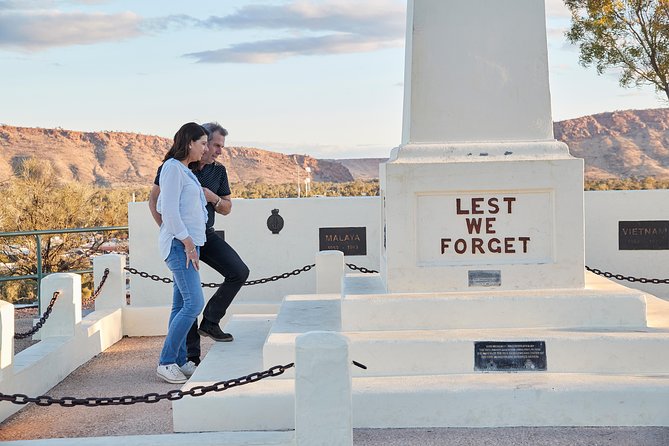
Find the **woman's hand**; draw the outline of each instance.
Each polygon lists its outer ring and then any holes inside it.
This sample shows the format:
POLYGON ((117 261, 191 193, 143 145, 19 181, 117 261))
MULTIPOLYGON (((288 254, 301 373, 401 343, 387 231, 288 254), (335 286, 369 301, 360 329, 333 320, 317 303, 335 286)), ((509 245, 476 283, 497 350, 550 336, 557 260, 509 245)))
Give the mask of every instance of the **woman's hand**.
POLYGON ((188 268, 191 262, 196 271, 199 271, 199 257, 198 252, 196 247, 192 241, 189 236, 184 242, 185 249, 186 255, 186 268, 188 268))

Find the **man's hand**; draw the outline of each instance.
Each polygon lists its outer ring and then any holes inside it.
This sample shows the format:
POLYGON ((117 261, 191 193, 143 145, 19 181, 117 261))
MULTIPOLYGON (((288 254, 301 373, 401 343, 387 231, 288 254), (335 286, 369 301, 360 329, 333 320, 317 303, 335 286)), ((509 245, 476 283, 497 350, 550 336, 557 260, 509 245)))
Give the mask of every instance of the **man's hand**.
POLYGON ((203 192, 205 196, 206 201, 212 204, 214 208, 215 212, 219 213, 223 215, 228 215, 231 210, 232 204, 230 195, 223 196, 219 196, 207 188, 203 187, 203 192))
POLYGON ((202 187, 207 202, 214 204, 217 202, 220 197, 206 187, 202 187))

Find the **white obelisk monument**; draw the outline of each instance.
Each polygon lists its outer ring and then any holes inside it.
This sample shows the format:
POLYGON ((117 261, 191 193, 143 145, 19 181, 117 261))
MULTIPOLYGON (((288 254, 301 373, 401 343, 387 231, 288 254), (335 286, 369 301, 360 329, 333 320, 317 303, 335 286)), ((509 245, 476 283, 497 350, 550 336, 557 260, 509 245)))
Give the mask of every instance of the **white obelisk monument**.
POLYGON ((381 171, 381 185, 384 202, 384 234, 381 272, 389 293, 574 288, 584 287, 583 162, 570 156, 566 145, 554 139, 551 115, 544 2, 536 0, 409 0, 408 5, 404 107, 402 144, 395 149, 381 171))

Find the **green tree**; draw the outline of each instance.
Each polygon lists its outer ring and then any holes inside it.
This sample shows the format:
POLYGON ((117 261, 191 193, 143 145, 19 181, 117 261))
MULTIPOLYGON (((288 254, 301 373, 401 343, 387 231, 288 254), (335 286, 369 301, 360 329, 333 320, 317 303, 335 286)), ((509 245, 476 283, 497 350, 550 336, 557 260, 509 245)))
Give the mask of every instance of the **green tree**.
POLYGON ((599 75, 612 68, 620 70, 619 83, 624 87, 650 85, 669 99, 669 0, 564 0, 572 16, 572 24, 566 35, 569 41, 580 47, 580 61, 583 66, 590 66, 594 64, 599 75))
MULTIPOLYGON (((59 184, 57 173, 48 161, 31 158, 22 161, 16 170, 16 176, 2 188, 3 199, 0 203, 0 231, 5 232, 127 225, 127 203, 134 195, 140 201, 148 198, 148 188, 137 190, 127 189, 113 190, 96 188, 77 183, 59 184)), ((127 233, 102 232, 98 233, 62 234, 41 236, 42 272, 47 273, 91 268, 90 258, 98 253, 101 246, 110 239, 116 237, 127 238, 127 233)), ((34 235, 0 239, 0 275, 17 276, 37 274, 37 247, 34 235)), ((34 301, 34 282, 2 282, 0 286, 0 298, 10 301, 34 301)), ((92 279, 86 276, 83 281, 85 295, 92 284, 92 279)))

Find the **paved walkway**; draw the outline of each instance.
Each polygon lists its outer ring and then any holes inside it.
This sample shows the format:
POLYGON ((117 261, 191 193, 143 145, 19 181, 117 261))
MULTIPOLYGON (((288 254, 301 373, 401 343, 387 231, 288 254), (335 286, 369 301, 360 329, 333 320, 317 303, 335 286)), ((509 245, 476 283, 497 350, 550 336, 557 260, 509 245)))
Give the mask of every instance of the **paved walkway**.
MULTIPOLYGON (((137 437, 122 438, 118 436, 159 435, 151 443, 152 437, 143 437, 142 444, 190 444, 193 440, 204 444, 224 444, 213 434, 172 434, 171 402, 163 401, 158 403, 90 408, 83 407, 65 408, 58 406, 41 407, 31 404, 0 424, 0 437, 1 441, 70 438, 57 444, 74 444, 74 438, 89 437, 114 437, 95 441, 88 439, 76 444, 136 444, 137 437)), ((354 444, 361 446, 439 445, 456 446, 492 445, 499 446, 669 446, 669 428, 654 427, 640 428, 552 428, 491 428, 475 429, 453 428, 413 429, 354 429, 354 444)), ((155 374, 155 366, 163 338, 158 336, 138 338, 125 338, 78 369, 48 393, 52 396, 95 397, 109 396, 142 395, 152 392, 162 393, 179 387, 159 381, 155 374)), ((207 350, 212 342, 204 339, 203 348, 207 350)))

